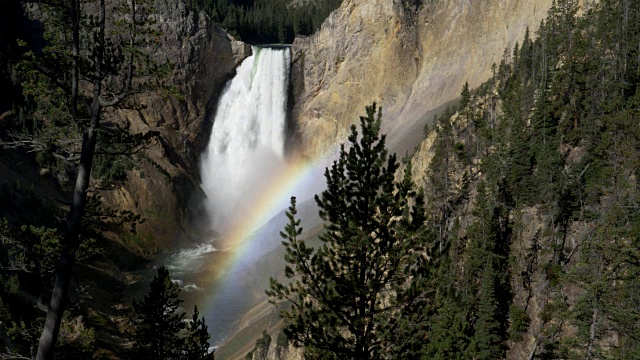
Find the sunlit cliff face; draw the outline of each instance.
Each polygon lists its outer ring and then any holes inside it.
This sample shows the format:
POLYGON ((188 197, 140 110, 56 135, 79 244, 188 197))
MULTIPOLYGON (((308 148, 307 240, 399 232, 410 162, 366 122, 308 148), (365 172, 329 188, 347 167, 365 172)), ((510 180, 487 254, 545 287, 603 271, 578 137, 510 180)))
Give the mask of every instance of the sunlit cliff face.
POLYGON ((382 106, 384 115, 383 133, 388 134, 391 147, 411 136, 414 142, 409 150, 421 140, 422 128, 415 123, 433 119, 433 110, 457 98, 466 81, 472 89, 478 86, 492 76, 492 65, 502 60, 506 48, 513 49, 517 41, 521 43, 527 26, 534 35, 553 0, 464 1, 460 0, 425 1, 421 7, 405 6, 407 1, 369 0, 344 0, 340 8, 332 13, 313 36, 297 38, 292 47, 293 61, 292 78, 294 102, 293 117, 297 124, 304 153, 311 156, 323 153, 345 139, 350 125, 356 123, 364 107, 375 101, 382 106))

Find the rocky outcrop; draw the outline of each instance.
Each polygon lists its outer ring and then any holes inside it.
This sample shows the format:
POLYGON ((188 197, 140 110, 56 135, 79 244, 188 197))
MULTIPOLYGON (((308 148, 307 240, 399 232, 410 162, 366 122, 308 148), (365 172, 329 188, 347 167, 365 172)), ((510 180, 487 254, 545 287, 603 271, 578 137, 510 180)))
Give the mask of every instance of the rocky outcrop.
POLYGON ((230 357, 231 359, 240 358, 255 360, 300 360, 304 359, 304 349, 301 347, 295 347, 292 342, 289 341, 282 330, 277 330, 270 335, 269 336, 265 330, 262 337, 257 340, 253 350, 244 356, 237 354, 230 357))
POLYGON ((295 347, 292 343, 286 340, 286 337, 281 330, 277 332, 276 341, 273 341, 269 348, 264 360, 280 360, 284 359, 291 360, 304 360, 304 352, 303 348, 299 347, 295 347))
POLYGON ((317 33, 310 37, 297 38, 293 45, 293 118, 297 127, 298 140, 307 156, 315 156, 325 153, 334 143, 345 139, 349 125, 356 122, 366 106, 375 100, 384 108, 385 128, 392 146, 402 150, 411 150, 422 138, 422 126, 435 108, 457 98, 466 80, 473 89, 490 77, 492 65, 501 62, 505 49, 512 48, 523 36, 528 25, 534 33, 553 0, 520 1, 516 0, 471 1, 467 0, 420 1, 398 0, 345 0, 340 8, 333 12, 317 33))
POLYGON ((102 195, 107 203, 119 209, 130 210, 143 216, 146 221, 138 228, 138 234, 131 235, 131 245, 137 245, 147 253, 170 244, 175 239, 189 237, 193 232, 193 222, 199 211, 199 201, 191 201, 204 196, 199 188, 198 157, 206 145, 217 101, 226 81, 234 75, 236 66, 252 52, 250 46, 235 40, 201 12, 193 12, 180 1, 156 0, 156 24, 162 35, 152 52, 158 64, 171 63, 174 67, 168 82, 182 97, 163 97, 158 94, 140 96, 135 99, 141 110, 121 110, 112 115, 128 123, 133 133, 154 131, 159 134, 152 142, 146 153, 146 159, 138 163, 124 186, 103 191, 102 195))

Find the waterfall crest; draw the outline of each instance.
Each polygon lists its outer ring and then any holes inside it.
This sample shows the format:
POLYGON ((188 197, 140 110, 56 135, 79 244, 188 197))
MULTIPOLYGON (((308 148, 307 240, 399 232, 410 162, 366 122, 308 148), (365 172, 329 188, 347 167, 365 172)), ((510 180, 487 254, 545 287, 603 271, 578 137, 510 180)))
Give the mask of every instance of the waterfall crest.
POLYGON ((208 146, 201 159, 202 187, 208 197, 206 205, 212 221, 212 227, 218 231, 223 232, 232 226, 233 218, 239 216, 249 207, 253 198, 262 191, 285 166, 284 155, 284 147, 289 76, 290 50, 253 47, 253 55, 244 60, 237 70, 236 76, 226 85, 219 102, 208 146))

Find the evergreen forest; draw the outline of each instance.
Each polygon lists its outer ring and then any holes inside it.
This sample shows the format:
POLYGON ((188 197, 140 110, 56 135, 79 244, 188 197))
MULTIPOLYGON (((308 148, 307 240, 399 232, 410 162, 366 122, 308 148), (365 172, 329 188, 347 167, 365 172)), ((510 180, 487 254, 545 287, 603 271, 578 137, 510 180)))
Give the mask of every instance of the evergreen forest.
POLYGON ((215 21, 231 34, 235 36, 240 40, 253 44, 291 44, 296 36, 301 35, 305 36, 314 33, 331 12, 341 5, 342 0, 302 0, 298 1, 284 0, 189 0, 188 4, 195 9, 204 10, 215 21))
POLYGON ((425 178, 431 223, 437 230, 436 242, 441 255, 436 286, 440 289, 433 299, 436 307, 426 331, 431 339, 424 350, 427 358, 500 358, 527 334, 535 346, 530 358, 602 358, 631 359, 640 356, 638 304, 640 262, 638 189, 640 69, 640 4, 632 1, 604 1, 588 5, 582 14, 578 1, 556 1, 535 36, 527 31, 522 42, 507 50, 492 79, 473 92, 463 88, 459 107, 439 116, 428 134, 433 140, 434 156, 432 170, 425 178))

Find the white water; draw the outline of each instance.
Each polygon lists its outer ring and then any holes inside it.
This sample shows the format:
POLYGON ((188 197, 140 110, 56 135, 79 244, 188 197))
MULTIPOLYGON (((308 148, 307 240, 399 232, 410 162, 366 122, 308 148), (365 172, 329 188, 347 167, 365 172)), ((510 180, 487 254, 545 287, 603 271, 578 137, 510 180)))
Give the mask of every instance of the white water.
POLYGON ((208 198, 206 203, 208 212, 212 221, 212 228, 223 234, 232 224, 234 218, 246 211, 257 195, 267 187, 278 173, 284 169, 284 145, 286 126, 286 109, 288 92, 290 53, 289 49, 273 49, 253 47, 253 55, 244 60, 237 70, 237 74, 226 86, 219 102, 208 147, 201 159, 202 187, 208 198))
POLYGON ((164 261, 179 282, 188 305, 195 304, 209 308, 204 315, 209 326, 212 344, 220 345, 241 326, 241 320, 246 312, 265 298, 264 289, 268 288, 270 276, 277 276, 275 268, 284 268, 282 253, 274 250, 282 247, 279 233, 286 221, 284 214, 290 195, 298 196, 300 214, 304 216, 303 226, 312 228, 320 223, 315 206, 307 206, 312 196, 324 187, 322 167, 310 172, 313 176, 293 185, 281 199, 270 199, 273 203, 260 209, 250 209, 261 204, 255 200, 274 194, 264 194, 282 175, 288 165, 284 156, 284 146, 286 134, 286 116, 289 82, 290 50, 253 47, 253 56, 246 59, 237 69, 237 74, 226 86, 219 101, 208 146, 201 158, 202 188, 207 196, 206 203, 211 229, 218 233, 220 241, 214 240, 173 254, 164 261), (255 231, 230 269, 224 266, 233 254, 233 244, 223 242, 235 227, 255 231), (247 223, 247 215, 259 210, 264 224, 247 223), (211 271, 212 267, 221 266, 213 277, 211 271), (246 229, 245 226, 255 226, 255 229, 246 229), (263 211, 274 211, 267 214, 263 211))

